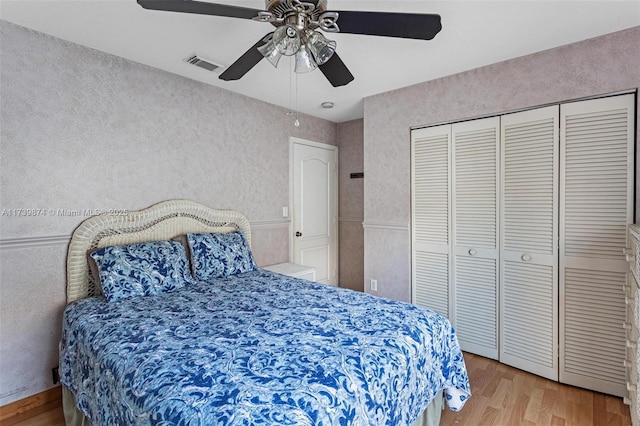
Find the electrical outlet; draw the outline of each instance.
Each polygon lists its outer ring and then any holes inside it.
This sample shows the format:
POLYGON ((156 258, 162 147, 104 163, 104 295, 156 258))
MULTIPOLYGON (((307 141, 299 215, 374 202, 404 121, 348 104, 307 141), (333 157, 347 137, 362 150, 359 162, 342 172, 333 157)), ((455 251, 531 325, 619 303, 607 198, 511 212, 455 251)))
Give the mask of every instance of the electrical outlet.
POLYGON ((60 380, 59 373, 59 369, 58 367, 54 367, 53 369, 52 367, 52 376, 53 384, 58 384, 60 380))
POLYGON ((371 279, 370 282, 370 290, 373 291, 378 291, 378 284, 376 279, 371 279))

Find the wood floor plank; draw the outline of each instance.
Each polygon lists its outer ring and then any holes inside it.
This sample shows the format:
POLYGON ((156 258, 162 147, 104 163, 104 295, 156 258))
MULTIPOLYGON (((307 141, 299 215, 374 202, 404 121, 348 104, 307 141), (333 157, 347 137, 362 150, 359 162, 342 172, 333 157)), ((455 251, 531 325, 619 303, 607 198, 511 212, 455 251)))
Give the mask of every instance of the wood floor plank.
POLYGON ((514 425, 528 425, 535 424, 524 419, 525 414, 529 399, 529 396, 524 392, 515 394, 517 393, 510 392, 511 400, 515 400, 513 404, 510 403, 508 407, 511 413, 508 420, 507 424, 514 425))
POLYGON ((501 378, 496 390, 490 397, 489 403, 488 405, 492 407, 497 409, 501 409, 508 405, 509 391, 512 383, 509 379, 501 378))
MULTIPOLYGON (((499 424, 501 416, 501 410, 490 406, 488 406, 482 414, 481 421, 477 424, 480 426, 491 426, 499 424)), ((441 423, 442 425, 442 420, 441 423)))
POLYGON ((48 406, 52 404, 55 405, 61 400, 61 388, 58 386, 28 397, 0 407, 0 421, 3 425, 8 424, 8 420, 18 418, 26 413, 32 416, 40 412, 48 410, 48 406))
POLYGON ((595 425, 602 424, 608 424, 605 396, 601 394, 594 394, 593 399, 593 420, 595 425))
POLYGON ((65 426, 65 423, 61 400, 53 406, 47 406, 45 411, 37 410, 33 410, 33 412, 27 412, 23 413, 18 416, 5 420, 0 423, 3 426, 65 426))
POLYGON ((479 395, 475 405, 473 407, 467 414, 464 409, 461 413, 466 414, 464 421, 459 423, 461 425, 476 425, 482 423, 482 417, 488 406, 488 398, 484 397, 483 395, 479 395))
POLYGON ((544 395, 544 389, 534 388, 531 393, 524 415, 524 419, 536 423, 539 421, 540 414, 540 410, 542 403, 544 395))

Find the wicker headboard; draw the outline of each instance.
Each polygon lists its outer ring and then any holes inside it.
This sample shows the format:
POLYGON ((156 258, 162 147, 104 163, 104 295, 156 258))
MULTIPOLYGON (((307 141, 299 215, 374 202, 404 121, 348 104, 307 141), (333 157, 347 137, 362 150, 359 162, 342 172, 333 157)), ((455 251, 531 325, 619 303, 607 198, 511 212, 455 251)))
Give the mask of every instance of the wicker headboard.
POLYGON ((101 294, 102 290, 94 281, 88 269, 87 253, 89 249, 159 240, 168 240, 176 236, 188 233, 231 232, 241 229, 250 245, 251 241, 250 225, 246 217, 239 212, 227 210, 215 210, 195 202, 186 200, 169 200, 151 206, 145 209, 121 215, 100 215, 91 217, 82 222, 73 233, 67 255, 67 303, 87 297, 101 294))

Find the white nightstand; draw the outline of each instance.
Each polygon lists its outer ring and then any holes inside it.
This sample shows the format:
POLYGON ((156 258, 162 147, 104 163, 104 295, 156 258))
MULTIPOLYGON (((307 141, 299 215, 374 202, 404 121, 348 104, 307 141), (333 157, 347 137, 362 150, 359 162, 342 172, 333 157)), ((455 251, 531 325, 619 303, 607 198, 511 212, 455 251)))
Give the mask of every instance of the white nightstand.
POLYGON ((263 269, 278 273, 289 276, 303 279, 311 281, 316 281, 316 268, 292 263, 281 263, 264 267, 263 269))

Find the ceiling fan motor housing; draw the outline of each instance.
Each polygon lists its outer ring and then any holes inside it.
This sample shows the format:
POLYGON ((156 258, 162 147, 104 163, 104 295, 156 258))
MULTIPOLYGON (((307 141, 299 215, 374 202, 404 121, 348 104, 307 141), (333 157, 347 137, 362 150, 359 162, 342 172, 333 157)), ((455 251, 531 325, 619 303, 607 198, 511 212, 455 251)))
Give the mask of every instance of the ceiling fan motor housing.
POLYGON ((327 9, 327 0, 265 0, 265 9, 280 19, 271 21, 272 25, 278 27, 282 25, 289 24, 295 25, 301 28, 314 29, 319 26, 313 25, 327 9), (305 12, 301 13, 295 7, 304 8, 305 12))
MULTIPOLYGON (((290 6, 288 4, 288 0, 265 0, 265 9, 271 12, 275 12, 276 8, 280 7, 285 10, 290 10, 290 6)), ((300 3, 309 3, 314 5, 316 10, 320 13, 326 11, 327 5, 327 0, 304 0, 300 3)))

